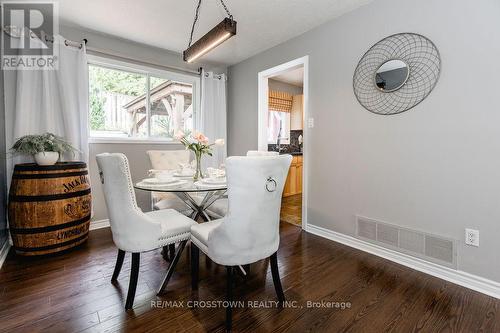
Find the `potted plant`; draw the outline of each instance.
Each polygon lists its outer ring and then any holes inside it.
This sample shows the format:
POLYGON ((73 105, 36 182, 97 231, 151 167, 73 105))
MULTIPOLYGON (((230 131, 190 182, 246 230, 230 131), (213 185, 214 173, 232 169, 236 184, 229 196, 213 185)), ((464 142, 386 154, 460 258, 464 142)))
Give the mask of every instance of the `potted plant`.
POLYGON ((209 145, 209 140, 203 133, 197 132, 193 135, 186 135, 183 131, 179 131, 175 134, 175 138, 181 142, 186 148, 194 152, 196 161, 196 168, 195 173, 193 178, 196 181, 203 177, 203 174, 201 170, 201 159, 204 153, 212 157, 212 146, 216 145, 220 146, 224 145, 224 139, 218 139, 213 143, 209 145))
POLYGON ((77 149, 63 139, 63 138, 49 132, 38 135, 26 135, 18 139, 14 144, 10 150, 14 155, 18 155, 22 154, 27 155, 32 155, 38 165, 53 165, 58 161, 60 154, 68 152, 74 153, 77 149))

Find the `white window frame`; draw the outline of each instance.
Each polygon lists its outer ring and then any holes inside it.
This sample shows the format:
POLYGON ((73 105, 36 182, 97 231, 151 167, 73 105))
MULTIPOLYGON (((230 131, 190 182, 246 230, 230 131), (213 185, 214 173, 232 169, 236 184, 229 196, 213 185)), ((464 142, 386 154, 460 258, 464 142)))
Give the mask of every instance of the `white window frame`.
MULTIPOLYGON (((201 101, 200 76, 195 74, 190 75, 175 72, 118 60, 109 58, 92 55, 88 55, 88 65, 92 65, 144 75, 147 77, 146 92, 146 110, 148 129, 147 138, 101 137, 90 136, 90 126, 88 126, 88 133, 89 143, 135 143, 142 144, 146 143, 157 144, 179 144, 179 141, 172 139, 153 137, 150 136, 151 122, 151 113, 149 100, 150 80, 150 76, 192 84, 193 88, 192 102, 193 108, 193 130, 199 127, 201 116, 200 112, 201 108, 201 101)), ((88 95, 90 97, 90 90, 88 95)), ((90 108, 88 111, 90 115, 90 108)))

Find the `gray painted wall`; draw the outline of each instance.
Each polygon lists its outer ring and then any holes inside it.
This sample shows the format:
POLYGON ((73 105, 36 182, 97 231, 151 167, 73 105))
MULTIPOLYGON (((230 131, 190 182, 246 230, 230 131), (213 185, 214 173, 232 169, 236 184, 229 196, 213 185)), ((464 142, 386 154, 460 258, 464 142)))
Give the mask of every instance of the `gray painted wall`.
POLYGON ((229 68, 228 107, 228 145, 230 155, 242 154, 248 150, 257 148, 257 72, 309 54, 310 111, 315 120, 315 125, 307 139, 309 149, 309 186, 308 215, 309 223, 349 235, 355 232, 355 213, 459 240, 458 265, 461 270, 500 282, 500 266, 497 261, 500 250, 500 207, 498 203, 500 184, 500 113, 498 109, 499 87, 496 74, 500 72, 500 2, 496 0, 467 1, 463 0, 378 0, 229 68), (379 116, 366 111, 356 100, 352 88, 352 76, 357 63, 366 50, 380 39, 397 32, 417 32, 430 38, 440 50, 443 64, 441 76, 436 88, 424 102, 408 112, 393 116, 379 116), (480 229, 480 248, 464 246, 464 227, 480 229))
POLYGON ((286 92, 293 95, 298 95, 302 94, 303 90, 302 87, 297 86, 287 83, 271 79, 269 79, 268 82, 268 86, 269 90, 274 90, 279 91, 286 92))

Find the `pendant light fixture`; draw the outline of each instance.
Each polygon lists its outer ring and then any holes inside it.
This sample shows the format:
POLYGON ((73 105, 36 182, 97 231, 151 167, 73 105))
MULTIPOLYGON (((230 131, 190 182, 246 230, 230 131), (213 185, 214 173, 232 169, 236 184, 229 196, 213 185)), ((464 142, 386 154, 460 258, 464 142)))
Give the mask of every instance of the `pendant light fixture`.
POLYGON ((221 4, 228 15, 223 21, 218 24, 202 37, 193 44, 192 41, 194 31, 198 18, 199 11, 201 4, 201 0, 199 0, 196 10, 194 20, 191 31, 188 48, 183 53, 183 57, 184 61, 191 63, 236 34, 236 25, 237 23, 229 11, 223 0, 220 0, 221 4))

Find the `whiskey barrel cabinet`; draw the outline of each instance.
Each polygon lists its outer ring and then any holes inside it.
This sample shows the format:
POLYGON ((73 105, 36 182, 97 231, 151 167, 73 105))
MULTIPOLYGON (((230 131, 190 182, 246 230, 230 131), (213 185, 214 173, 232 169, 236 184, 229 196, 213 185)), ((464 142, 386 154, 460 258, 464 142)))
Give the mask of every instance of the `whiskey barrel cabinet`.
POLYGON ((64 162, 49 166, 39 166, 35 164, 19 164, 15 166, 10 187, 8 210, 9 226, 15 250, 19 255, 28 256, 34 256, 58 252, 77 246, 87 240, 91 215, 91 191, 88 172, 86 163, 81 162, 64 162))

